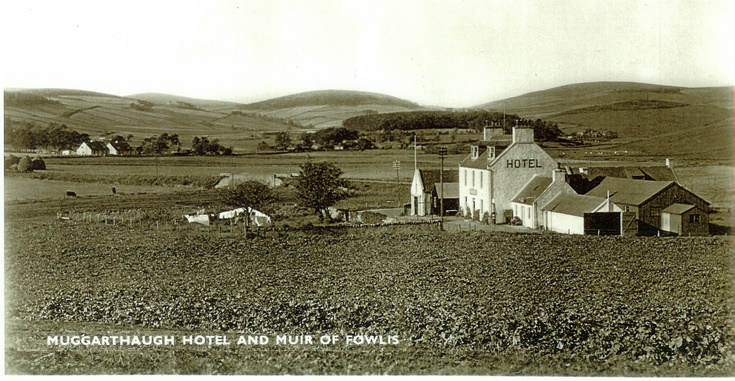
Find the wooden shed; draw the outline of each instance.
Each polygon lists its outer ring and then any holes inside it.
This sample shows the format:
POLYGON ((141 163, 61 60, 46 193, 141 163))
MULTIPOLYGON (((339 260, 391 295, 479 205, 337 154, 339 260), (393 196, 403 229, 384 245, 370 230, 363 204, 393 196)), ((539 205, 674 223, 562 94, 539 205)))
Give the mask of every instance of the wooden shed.
POLYGON ((705 235, 709 234, 709 227, 708 214, 694 205, 676 203, 662 210, 661 218, 661 230, 668 233, 679 235, 705 235))

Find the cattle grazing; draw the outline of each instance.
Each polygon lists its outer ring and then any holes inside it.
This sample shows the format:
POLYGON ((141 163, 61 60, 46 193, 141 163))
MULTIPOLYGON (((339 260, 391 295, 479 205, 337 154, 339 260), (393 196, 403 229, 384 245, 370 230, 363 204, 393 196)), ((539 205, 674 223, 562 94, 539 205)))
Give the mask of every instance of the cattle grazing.
POLYGON ((77 198, 77 194, 75 192, 71 191, 66 191, 66 197, 71 198, 77 198))

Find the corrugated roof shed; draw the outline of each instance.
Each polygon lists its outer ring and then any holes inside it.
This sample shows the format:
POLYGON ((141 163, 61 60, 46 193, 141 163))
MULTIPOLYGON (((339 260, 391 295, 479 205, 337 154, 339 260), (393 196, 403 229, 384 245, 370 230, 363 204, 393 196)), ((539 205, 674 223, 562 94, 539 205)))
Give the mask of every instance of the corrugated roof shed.
POLYGON ((524 187, 511 202, 522 203, 527 205, 531 205, 536 198, 548 188, 552 181, 552 179, 547 177, 534 176, 524 187))
MULTIPOLYGON (((440 183, 440 169, 420 169, 419 171, 421 176, 422 182, 425 192, 431 192, 435 183, 440 183)), ((459 180, 459 171, 456 169, 445 169, 443 175, 443 183, 458 182, 459 180)))
POLYGON ((606 198, 584 195, 573 195, 563 194, 558 196, 551 202, 542 208, 544 211, 576 216, 583 217, 585 213, 590 213, 604 203, 606 198))
POLYGON ((609 190, 611 201, 617 204, 634 205, 641 205, 654 196, 675 183, 671 181, 658 181, 636 180, 610 177, 606 177, 598 186, 589 191, 586 195, 600 197, 606 197, 609 190))
MULTIPOLYGON (((459 198, 459 182, 453 182, 449 183, 445 182, 444 185, 444 190, 446 194, 446 199, 459 198)), ((434 188, 437 194, 440 199, 442 198, 441 185, 440 183, 435 183, 434 188)))
POLYGON ((675 214, 679 215, 683 214, 688 211, 695 207, 694 205, 684 204, 675 203, 666 208, 661 211, 664 213, 675 214))

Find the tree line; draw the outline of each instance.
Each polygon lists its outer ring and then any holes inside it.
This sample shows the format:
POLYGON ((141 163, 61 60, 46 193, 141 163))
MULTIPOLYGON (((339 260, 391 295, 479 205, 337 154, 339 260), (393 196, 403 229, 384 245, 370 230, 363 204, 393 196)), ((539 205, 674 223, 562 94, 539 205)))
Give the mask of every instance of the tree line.
POLYGON ((23 122, 12 121, 8 118, 5 118, 5 127, 4 134, 5 144, 9 144, 18 149, 33 149, 40 148, 60 150, 73 149, 77 149, 81 143, 91 140, 87 133, 80 133, 70 129, 64 124, 60 124, 53 122, 49 123, 46 127, 38 126, 35 122, 21 121, 23 122))
POLYGON ((554 139, 562 133, 557 124, 538 119, 534 121, 523 119, 517 115, 480 110, 465 112, 435 111, 426 111, 404 112, 377 114, 367 114, 348 118, 342 122, 345 128, 361 131, 400 131, 430 129, 453 129, 457 128, 481 131, 483 127, 492 126, 502 127, 505 133, 509 133, 512 127, 518 125, 525 125, 534 129, 536 138, 540 140, 549 140, 554 139))

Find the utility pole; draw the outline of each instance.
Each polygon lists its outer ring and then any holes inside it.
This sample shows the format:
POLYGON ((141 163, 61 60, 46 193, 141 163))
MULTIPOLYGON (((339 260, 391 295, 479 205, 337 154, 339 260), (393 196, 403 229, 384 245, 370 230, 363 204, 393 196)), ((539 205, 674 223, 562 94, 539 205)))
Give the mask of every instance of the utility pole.
POLYGON ((399 180, 399 170, 401 166, 401 162, 398 160, 394 160, 393 163, 393 167, 396 171, 396 180, 397 186, 400 185, 399 180))
POLYGON ((440 229, 443 230, 444 214, 444 195, 445 197, 443 178, 443 168, 444 158, 447 154, 447 147, 442 145, 439 149, 439 155, 441 160, 440 179, 441 188, 440 203, 440 229))

